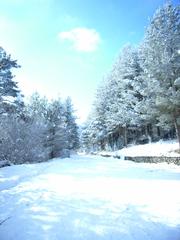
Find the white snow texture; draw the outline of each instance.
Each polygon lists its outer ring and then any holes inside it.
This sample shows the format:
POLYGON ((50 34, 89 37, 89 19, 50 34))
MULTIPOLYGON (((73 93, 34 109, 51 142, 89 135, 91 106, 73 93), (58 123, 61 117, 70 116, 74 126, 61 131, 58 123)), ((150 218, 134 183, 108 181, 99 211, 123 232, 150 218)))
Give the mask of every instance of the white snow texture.
POLYGON ((69 159, 56 159, 50 162, 28 165, 11 166, 0 169, 0 240, 100 240, 180 240, 180 168, 172 164, 152 164, 136 163, 128 161, 123 161, 112 158, 106 158, 94 156, 85 156, 74 156, 69 159))

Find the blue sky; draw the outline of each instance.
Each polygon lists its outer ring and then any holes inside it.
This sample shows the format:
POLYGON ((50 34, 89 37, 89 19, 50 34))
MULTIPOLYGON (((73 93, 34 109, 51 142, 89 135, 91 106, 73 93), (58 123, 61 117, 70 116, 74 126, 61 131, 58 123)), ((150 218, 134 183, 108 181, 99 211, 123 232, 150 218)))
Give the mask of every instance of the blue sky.
MULTIPOLYGON (((91 106, 97 86, 101 81, 103 77, 109 70, 113 62, 123 45, 127 43, 138 44, 143 37, 144 31, 148 23, 148 18, 152 16, 155 10, 165 2, 165 0, 85 0, 0 0, 0 45, 17 60, 22 67, 15 72, 17 81, 25 96, 31 95, 33 91, 38 91, 41 95, 45 95, 49 98, 60 96, 64 97, 71 96, 78 115, 81 121, 85 120, 91 106)), ((176 0, 173 3, 177 3, 180 1, 176 0)))

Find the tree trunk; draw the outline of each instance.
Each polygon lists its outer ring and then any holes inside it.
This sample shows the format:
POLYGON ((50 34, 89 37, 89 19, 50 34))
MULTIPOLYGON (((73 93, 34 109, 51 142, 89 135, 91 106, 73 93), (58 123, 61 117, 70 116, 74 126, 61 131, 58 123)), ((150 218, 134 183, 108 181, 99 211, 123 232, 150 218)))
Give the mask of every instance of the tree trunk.
POLYGON ((105 144, 104 139, 100 141, 100 146, 101 150, 105 150, 105 144))
POLYGON ((157 127, 157 136, 160 137, 161 137, 160 127, 158 125, 157 127))
POLYGON ((180 125, 178 125, 177 119, 178 118, 174 117, 174 123, 176 131, 176 135, 179 143, 179 153, 180 151, 180 125))
POLYGON ((146 125, 145 130, 145 134, 148 139, 148 142, 151 143, 152 142, 149 129, 150 127, 150 125, 146 125))
POLYGON ((125 126, 124 129, 124 146, 127 147, 127 126, 125 126))
POLYGON ((54 153, 55 147, 54 142, 55 130, 53 126, 50 130, 50 137, 51 135, 50 144, 51 149, 50 154, 50 159, 56 158, 55 157, 55 151, 54 153))

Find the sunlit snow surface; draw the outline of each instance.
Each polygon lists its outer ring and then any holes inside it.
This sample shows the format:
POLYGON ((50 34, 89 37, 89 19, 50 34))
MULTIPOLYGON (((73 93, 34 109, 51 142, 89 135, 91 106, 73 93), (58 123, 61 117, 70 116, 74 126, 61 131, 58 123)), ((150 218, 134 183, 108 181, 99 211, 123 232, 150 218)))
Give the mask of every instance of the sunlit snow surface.
POLYGON ((0 169, 0 240, 95 240, 99 239, 108 240, 180 240, 180 167, 170 164, 142 164, 110 158, 106 158, 94 156, 75 156, 70 159, 57 159, 51 162, 31 165, 10 166, 0 169))
POLYGON ((159 156, 176 157, 180 157, 180 155, 177 150, 178 150, 179 146, 178 142, 174 140, 170 140, 168 141, 162 141, 140 145, 129 145, 129 146, 117 151, 111 152, 106 151, 102 151, 101 154, 106 154, 122 156, 122 157, 125 156, 159 156))

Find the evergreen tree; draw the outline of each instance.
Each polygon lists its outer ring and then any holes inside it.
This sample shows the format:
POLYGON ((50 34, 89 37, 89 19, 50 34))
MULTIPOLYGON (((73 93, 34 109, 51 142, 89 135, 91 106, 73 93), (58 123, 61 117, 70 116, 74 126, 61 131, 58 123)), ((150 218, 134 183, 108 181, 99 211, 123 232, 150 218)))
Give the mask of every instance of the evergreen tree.
POLYGON ((138 83, 138 80, 142 70, 139 63, 138 51, 130 46, 125 46, 122 50, 120 55, 116 61, 114 65, 108 80, 107 89, 109 89, 108 93, 107 102, 108 107, 106 112, 107 126, 108 132, 110 131, 118 133, 119 137, 123 134, 124 141, 124 145, 127 145, 127 129, 140 123, 140 118, 136 111, 135 106, 141 101, 142 97, 140 91, 137 87, 138 83), (123 128, 123 133, 121 132, 123 128))
POLYGON ((49 104, 47 116, 48 122, 47 144, 48 149, 49 147, 50 154, 50 158, 60 157, 63 149, 68 149, 68 141, 66 133, 65 118, 65 112, 64 107, 60 99, 56 100, 54 100, 49 104))
POLYGON ((80 142, 81 150, 83 151, 90 152, 90 151, 92 144, 91 140, 90 139, 90 132, 88 130, 89 125, 87 121, 85 122, 87 123, 83 124, 83 125, 80 129, 80 142))
POLYGON ((12 74, 12 69, 20 67, 17 63, 17 61, 16 60, 12 60, 10 54, 9 56, 1 46, 0 49, 0 113, 10 113, 18 111, 20 111, 20 109, 23 105, 22 96, 19 89, 18 90, 17 82, 14 81, 14 77, 12 74))
POLYGON ((74 111, 71 99, 69 96, 65 101, 64 106, 65 125, 66 132, 66 136, 68 144, 68 149, 71 150, 77 150, 79 147, 79 140, 78 131, 78 127, 76 123, 76 119, 74 115, 74 111))
POLYGON ((48 99, 45 97, 41 97, 38 92, 36 92, 32 94, 25 109, 26 111, 26 113, 29 117, 37 122, 44 122, 44 124, 47 124, 47 120, 48 106, 48 99))
POLYGON ((173 6, 169 2, 162 7, 163 8, 158 9, 154 15, 146 32, 144 42, 143 41, 142 53, 144 60, 142 63, 142 67, 144 71, 145 75, 145 79, 147 84, 147 91, 149 96, 146 103, 146 110, 151 111, 151 115, 159 120, 159 125, 163 126, 169 124, 174 124, 180 144, 180 87, 178 83, 180 74, 180 56, 179 52, 180 46, 180 6, 173 6))

